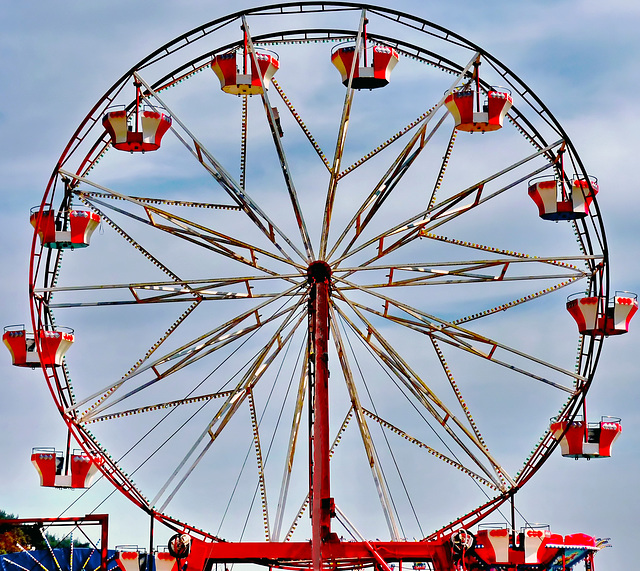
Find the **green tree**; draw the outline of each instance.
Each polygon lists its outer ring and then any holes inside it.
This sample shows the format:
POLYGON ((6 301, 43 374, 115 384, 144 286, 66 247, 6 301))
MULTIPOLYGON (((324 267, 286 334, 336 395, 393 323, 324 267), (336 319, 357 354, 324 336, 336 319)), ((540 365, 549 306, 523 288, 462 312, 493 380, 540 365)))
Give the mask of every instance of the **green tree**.
MULTIPOLYGON (((61 539, 52 534, 46 533, 46 542, 43 536, 40 527, 36 524, 27 524, 17 525, 2 523, 2 520, 11 519, 16 519, 19 517, 0 509, 0 554, 12 553, 20 551, 19 545, 26 549, 47 549, 47 543, 53 548, 67 548, 71 546, 71 540, 68 536, 61 539)), ((75 548, 84 548, 89 547, 89 543, 74 540, 73 544, 75 548)))
MULTIPOLYGON (((12 553, 15 552, 20 551, 18 544, 27 549, 31 548, 31 543, 29 534, 22 526, 18 526, 0 523, 0 554, 12 553)), ((6 512, 4 510, 0 510, 0 520, 18 518, 14 515, 6 512)))

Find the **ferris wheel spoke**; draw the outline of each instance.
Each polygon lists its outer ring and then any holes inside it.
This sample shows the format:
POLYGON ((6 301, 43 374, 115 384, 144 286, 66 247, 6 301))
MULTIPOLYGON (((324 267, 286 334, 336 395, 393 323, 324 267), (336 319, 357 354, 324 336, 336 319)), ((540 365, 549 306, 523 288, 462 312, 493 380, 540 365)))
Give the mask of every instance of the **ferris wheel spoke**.
MULTIPOLYGON (((330 458, 332 457, 336 448, 339 444, 344 433, 348 426, 353 415, 353 407, 350 407, 346 414, 345 418, 337 432, 329 451, 330 458)), ((293 534, 309 503, 310 496, 308 491, 305 497, 293 520, 285 537, 284 541, 289 541, 293 534)))
MULTIPOLYGON (((178 283, 185 283, 181 279, 140 244, 101 210, 99 209, 89 201, 81 198, 86 203, 98 214, 100 215, 102 220, 110 226, 138 251, 155 265, 161 269, 178 283)), ((245 258, 236 253, 226 246, 215 248, 209 243, 209 248, 221 254, 271 275, 278 276, 278 273, 263 267, 257 264, 256 251, 273 258, 280 260, 280 258, 268 252, 242 242, 237 242, 232 245, 249 250, 251 256, 251 260, 245 258)), ((153 221, 151 214, 146 209, 150 207, 143 206, 148 217, 147 219, 139 217, 129 212, 118 209, 112 208, 120 213, 133 218, 139 222, 153 226, 158 227, 153 221)), ((78 179, 91 185, 97 186, 103 190, 135 203, 135 200, 115 192, 90 181, 78 177, 78 179)))
POLYGON ((432 191, 431 196, 427 204, 428 209, 432 208, 436 202, 437 193, 441 186, 445 174, 446 168, 450 159, 457 136, 458 130, 454 128, 452 132, 445 152, 442 158, 441 166, 432 191))
MULTIPOLYGON (((214 178, 230 196, 242 209, 254 223, 280 252, 283 256, 293 263, 290 257, 276 239, 276 234, 282 238, 303 261, 307 259, 289 238, 262 210, 213 156, 198 140, 152 88, 141 78, 139 74, 134 72, 134 76, 138 79, 145 88, 158 102, 164 108, 171 114, 173 120, 178 124, 191 140, 191 145, 172 126, 171 129, 178 138, 198 161, 214 178)), ((155 108, 155 104, 143 93, 143 98, 151 107, 155 108)))
POLYGON ((435 106, 422 114, 393 135, 373 150, 363 156, 341 172, 338 178, 341 179, 355 170, 369 160, 385 149, 397 140, 410 131, 430 116, 437 110, 435 106))
MULTIPOLYGON (((349 70, 348 75, 346 90, 338 132, 337 141, 330 173, 331 173, 324 212, 320 244, 320 259, 324 259, 326 255, 330 227, 342 158, 346 140, 352 103, 355 91, 352 86, 353 78, 356 72, 357 58, 354 57, 349 70)), ((362 9, 355 42, 354 53, 359 54, 362 46, 364 30, 366 22, 366 10, 362 9)))
POLYGON ((495 353, 498 348, 502 349, 509 353, 546 367, 579 380, 582 376, 567 370, 562 369, 535 357, 479 335, 475 334, 462 335, 446 331, 444 336, 435 335, 436 339, 484 359, 488 360, 507 369, 521 374, 532 379, 543 383, 572 395, 576 392, 576 388, 558 383, 524 368, 513 365, 512 361, 503 360, 496 357, 495 353), (479 346, 472 344, 476 342, 479 346))
POLYGON ((331 169, 327 157, 299 114, 293 106, 291 102, 284 92, 275 78, 271 78, 271 83, 274 87, 284 103, 289 110, 292 116, 296 121, 329 172, 331 169))
POLYGON ((443 342, 481 358, 489 360, 493 363, 573 395, 577 389, 563 385, 543 376, 538 375, 527 369, 513 365, 511 361, 501 360, 495 356, 496 349, 500 348, 510 353, 578 379, 582 378, 581 376, 560 368, 510 347, 473 333, 461 335, 451 331, 444 330, 443 335, 439 335, 435 332, 438 328, 419 321, 395 317, 362 305, 357 306, 378 316, 386 318, 393 322, 443 342))
POLYGON ((361 265, 366 266, 403 247, 417 239, 430 236, 432 230, 476 208, 502 193, 516 186, 531 177, 551 167, 546 165, 521 178, 482 198, 485 187, 486 180, 465 190, 457 195, 452 199, 447 200, 445 205, 437 212, 428 214, 427 211, 411 218, 407 223, 396 227, 387 232, 376 237, 350 252, 348 256, 358 252, 373 244, 377 246, 377 255, 361 265), (475 198, 469 203, 457 208, 452 207, 471 195, 475 194, 475 198), (401 235, 395 242, 385 245, 385 240, 396 236, 401 235), (421 221, 416 220, 422 217, 421 221))
POLYGON ((308 352, 305 351, 299 381, 296 402, 294 409, 287 451, 284 464, 283 474, 276 514, 275 517, 271 541, 279 541, 288 496, 293 464, 302 416, 303 409, 306 401, 307 391, 308 369, 308 352))
MULTIPOLYGON (((304 245, 308 262, 314 259, 313 247, 309 235, 302 211, 299 203, 298 194, 292 178, 291 172, 281 140, 279 130, 273 108, 269 100, 268 91, 265 86, 262 76, 259 74, 262 91, 261 95, 268 122, 284 179, 286 185, 298 228, 304 245)), ((246 37, 248 48, 251 54, 252 63, 255 68, 260 69, 248 24, 244 15, 242 18, 242 24, 246 37)))
MULTIPOLYGON (((79 198, 110 200, 130 200, 136 203, 156 205, 184 207, 186 208, 207 209, 220 210, 239 211, 243 210, 240 206, 228 204, 220 204, 204 202, 178 200, 155 197, 144 197, 115 194, 110 190, 103 192, 81 190, 74 190, 79 198)), ((90 182, 86 175, 73 177, 79 182, 85 182, 97 188, 103 188, 95 183, 90 182)))
POLYGON ((267 493, 264 470, 264 462, 260 437, 259 425, 255 408, 255 404, 253 391, 250 387, 247 391, 247 397, 248 401, 252 427, 254 445, 256 456, 258 472, 258 482, 262 505, 263 519, 265 530, 265 538, 268 542, 271 536, 268 505, 267 498, 267 493))
POLYGON ((179 218, 168 213, 156 212, 159 217, 163 218, 168 222, 172 223, 172 226, 161 225, 152 219, 149 223, 153 227, 201 247, 206 248, 231 259, 273 275, 278 274, 274 270, 270 270, 263 266, 257 264, 258 254, 280 262, 287 263, 303 271, 304 266, 293 262, 292 260, 283 258, 263 249, 240 240, 213 230, 179 218), (248 257, 239 254, 233 248, 248 252, 248 257))
POLYGON ((347 304, 366 328, 365 332, 353 322, 339 306, 335 305, 337 311, 350 327, 372 350, 386 367, 405 387, 410 393, 438 423, 453 441, 483 472, 495 485, 504 490, 505 484, 496 479, 496 475, 508 481, 511 486, 515 484, 508 474, 469 430, 464 423, 460 421, 454 413, 448 409, 438 397, 414 371, 384 337, 366 317, 355 303, 340 295, 341 299, 347 304), (472 450, 470 446, 479 451, 489 463, 491 468, 488 468, 472 450), (375 344, 372 340, 372 335, 379 345, 375 344))
MULTIPOLYGON (((388 288, 427 285, 480 283, 493 282, 549 280, 568 280, 573 281, 590 277, 591 273, 574 266, 569 262, 586 261, 593 257, 587 256, 537 257, 511 252, 512 257, 472 261, 472 260, 383 265, 372 265, 360 267, 340 268, 336 275, 343 273, 350 276, 366 276, 370 273, 384 273, 385 281, 371 282, 362 285, 367 288, 388 288), (556 273, 530 273, 523 275, 514 273, 516 267, 535 265, 557 269, 556 273), (412 275, 416 277, 399 277, 412 275)), ((481 244, 468 245, 482 250, 481 244)), ((351 289, 344 285, 343 291, 351 289)), ((497 253, 499 249, 491 249, 497 253)))
POLYGON ((558 141, 553 144, 468 187, 464 190, 423 211, 422 211, 346 252, 331 262, 336 265, 348 258, 374 245, 377 249, 377 255, 360 265, 366 266, 401 247, 426 234, 433 229, 481 205, 534 176, 553 166, 546 164, 511 182, 482 198, 486 185, 560 145, 563 141, 558 141), (459 206, 464 200, 475 196, 470 203, 459 206), (386 246, 384 241, 397 237, 396 241, 386 246))
POLYGON ((425 450, 430 454, 457 469, 483 485, 497 491, 501 490, 492 482, 472 471, 459 462, 427 445, 391 423, 383 419, 374 413, 364 408, 362 410, 363 414, 370 418, 382 427, 399 436, 421 449, 425 450))
MULTIPOLYGON (((506 352, 569 377, 574 381, 584 381, 586 377, 562 368, 509 346, 463 328, 456 324, 428 314, 401 302, 373 291, 368 291, 369 294, 385 301, 385 308, 383 312, 357 302, 350 302, 353 306, 411 329, 428 336, 434 336, 442 341, 453 345, 470 353, 517 372, 553 387, 574 395, 576 389, 568 387, 499 359, 495 357, 496 350, 500 349, 506 352), (389 307, 395 307, 407 314, 411 317, 407 318, 390 315, 389 307), (479 344, 487 350, 476 347, 474 342, 479 344)), ((356 286, 358 290, 367 291, 360 287, 356 286)))
POLYGON ((472 415, 471 411, 464 401, 462 394, 441 349, 435 338, 431 336, 430 340, 443 370, 461 408, 467 418, 468 423, 474 432, 478 441, 484 448, 488 450, 483 437, 472 415))
MULTIPOLYGON (((407 144, 384 175, 347 225, 327 256, 331 257, 348 233, 355 226, 354 234, 344 249, 342 256, 348 251, 374 217, 389 196, 408 171, 432 137, 443 123, 448 115, 444 114, 429 134, 425 136, 426 129, 431 115, 427 115, 421 127, 407 144)), ((438 105, 432 109, 440 109, 438 105)))
MULTIPOLYGON (((450 323, 454 325, 459 325, 495 314, 517 306, 548 294, 570 285, 583 278, 585 276, 567 275, 550 275, 548 276, 530 276, 522 279, 528 280, 543 279, 552 279, 557 280, 563 277, 564 281, 560 281, 546 288, 528 293, 521 297, 510 300, 496 306, 465 316, 454 319, 450 323)), ((405 286, 435 285, 439 283, 455 284, 468 283, 480 283, 479 280, 464 281, 464 280, 451 281, 447 280, 442 282, 432 282, 426 284, 419 281, 408 283, 398 284, 405 286)), ((394 300, 383 295, 385 311, 379 314, 395 321, 396 317, 390 317, 388 313, 390 306, 402 307, 394 300)), ((364 286, 367 292, 371 293, 376 289, 383 289, 389 287, 396 287, 394 283, 388 284, 376 284, 364 286)), ((353 284, 341 288, 342 291, 348 291, 353 289, 362 290, 362 286, 353 284)), ((427 319, 431 319, 430 315, 427 319)))
POLYGON ((575 277, 585 277, 592 278, 596 276, 597 268, 603 259, 603 254, 584 254, 569 256, 538 257, 501 248, 492 247, 481 244, 448 237, 427 232, 422 232, 421 237, 457 246, 462 246, 469 249, 500 255, 509 256, 515 264, 520 261, 530 260, 534 262, 538 261, 553 266, 574 271, 578 271, 577 266, 566 262, 585 262, 589 268, 589 272, 584 270, 580 271, 581 276, 576 273, 575 277))
POLYGON ((355 233, 339 259, 343 259, 366 226, 371 220, 393 189, 400 181, 406 172, 448 116, 448 112, 445 113, 427 136, 426 131, 430 121, 443 105, 447 96, 463 78, 479 56, 477 52, 457 76, 453 83, 438 102, 422 116, 374 151, 365 156, 338 176, 341 178, 374 155, 418 123, 423 123, 398 155, 383 177, 370 194, 347 225, 328 254, 328 258, 334 253, 350 231, 355 225, 355 233), (363 221, 361 218, 367 213, 363 221))
POLYGON ((249 366, 241 380, 217 412, 205 430, 176 468, 170 477, 160 490, 152 503, 156 504, 186 465, 189 459, 205 439, 209 439, 195 461, 190 465, 172 491, 168 494, 159 511, 164 511, 214 442, 218 437, 253 389, 276 358, 282 349, 290 340, 306 316, 302 314, 292 325, 292 315, 280 325, 269 341, 249 366), (291 326, 289 332, 283 337, 284 330, 287 326, 291 326))
POLYGON ((156 376, 117 398, 112 398, 102 405, 96 408, 91 408, 82 416, 82 420, 90 420, 98 414, 135 395, 184 368, 220 349, 255 331, 271 321, 281 317, 289 318, 295 312, 293 307, 276 314, 269 319, 229 334, 221 335, 214 340, 210 340, 196 347, 187 349, 177 354, 168 357, 164 357, 151 364, 142 367, 137 363, 119 382, 112 386, 100 401, 94 407, 105 400, 104 397, 112 395, 114 391, 118 389, 128 380, 151 368, 156 376), (179 362, 163 371, 159 367, 176 358, 182 358, 179 362))
MULTIPOLYGON (((145 248, 134 240, 128 233, 108 217, 101 212, 101 220, 105 222, 110 226, 126 241, 133 246, 146 258, 152 263, 175 281, 180 283, 182 280, 174 272, 154 256, 145 248)), ((61 173, 68 174, 64 171, 60 170, 61 173)), ((69 173, 67 173, 71 176, 76 176, 69 173)))
POLYGON ((257 253, 276 261, 291 264, 298 268, 303 269, 300 264, 294 264, 290 258, 284 258, 274 253, 244 241, 221 233, 190 220, 176 215, 103 186, 86 178, 77 177, 78 181, 100 189, 108 195, 124 201, 143 210, 143 217, 128 210, 118 208, 111 204, 93 196, 89 197, 83 192, 78 192, 79 198, 101 216, 106 216, 95 204, 99 204, 136 221, 208 249, 239 262, 272 274, 277 273, 257 264, 257 253), (231 248, 249 252, 249 259, 231 248), (172 225, 161 224, 159 218, 172 225))
MULTIPOLYGON (((358 329, 353 323, 349 323, 350 327, 360 335, 377 357, 381 366, 388 371, 389 375, 398 379, 405 387, 409 394, 404 394, 407 399, 415 401, 416 409, 427 425, 431 426, 416 404, 419 404, 442 426, 450 439, 466 456, 470 461, 478 467, 485 477, 480 476, 463 463, 442 437, 437 436, 441 441, 443 446, 449 451, 449 455, 433 449, 427 451, 444 462, 456 467, 461 466, 460 470, 475 480, 490 481, 489 486, 504 491, 509 487, 506 481, 512 482, 505 469, 500 466, 491 456, 489 450, 481 449, 474 440, 467 444, 469 434, 459 434, 449 425, 460 422, 453 414, 441 414, 428 402, 428 398, 413 385, 414 381, 411 375, 393 355, 388 354, 385 350, 375 346, 368 338, 369 334, 358 329), (474 446, 479 449, 480 454, 474 453, 474 446), (489 460, 488 464, 482 461, 482 456, 489 460)), ((463 427, 463 433, 467 431, 463 427)))
MULTIPOLYGON (((493 457, 482 441, 470 433, 464 424, 449 410, 443 405, 439 399, 413 371, 364 316, 356 311, 356 314, 366 326, 366 333, 361 329, 342 312, 343 317, 360 338, 374 353, 383 367, 400 381, 417 402, 441 425, 452 440, 486 476, 493 482, 493 486, 504 491, 508 482, 513 485, 513 480, 493 457), (379 342, 380 347, 371 341, 372 335, 379 342), (489 467, 479 457, 484 456, 488 461, 489 467), (460 429, 461 435, 454 430, 455 425, 460 429), (476 448, 480 451, 480 456, 472 451, 476 448)), ((442 443, 455 458, 453 450, 441 439, 442 443)), ((456 458, 456 462, 462 465, 461 461, 456 458)))
MULTIPOLYGON (((489 181, 486 179, 477 185, 472 192, 475 191, 475 197, 473 201, 454 209, 449 205, 425 219, 426 223, 422 225, 418 232, 418 236, 420 237, 464 214, 477 208, 507 191, 521 184, 531 178, 551 168, 552 164, 546 164, 539 168, 534 170, 493 192, 485 193, 485 186, 489 181)), ((413 235, 412 239, 416 238, 413 235)))
POLYGON ((79 422, 80 425, 86 425, 95 423, 120 419, 135 415, 158 411, 196 403, 200 403, 216 399, 228 397, 232 391, 222 391, 213 393, 158 403, 151 405, 133 408, 124 411, 96 416, 84 421, 79 422))
POLYGON ((230 300, 241 300, 277 297, 282 292, 254 291, 258 284, 270 281, 279 280, 295 281, 300 278, 299 274, 280 274, 276 276, 251 276, 227 278, 184 280, 178 284, 173 281, 142 282, 123 284, 102 284, 70 286, 59 286, 33 289, 35 294, 43 296, 47 295, 54 296, 67 293, 83 293, 86 301, 78 302, 60 302, 48 304, 49 309, 140 304, 151 303, 194 302, 194 293, 199 301, 230 300), (86 299, 89 294, 106 296, 108 291, 124 290, 131 295, 117 299, 101 297, 95 299, 86 299))
POLYGON ((421 236, 459 216, 493 199, 511 189, 553 167, 553 163, 549 162, 538 168, 534 169, 522 176, 492 192, 485 192, 485 186, 494 181, 499 180, 509 173, 541 156, 546 155, 554 149, 565 144, 564 140, 559 140, 504 168, 463 191, 438 204, 430 205, 429 212, 425 217, 424 223, 418 232, 421 236), (472 203, 453 208, 466 198, 475 194, 475 198, 472 203))
POLYGON ((295 286, 285 292, 272 299, 267 300, 252 308, 212 330, 196 338, 150 363, 146 362, 151 353, 146 354, 129 372, 116 382, 80 401, 74 404, 73 409, 78 410, 82 406, 100 397, 82 416, 83 421, 88 419, 143 389, 152 385, 176 372, 270 323, 282 318, 289 319, 303 302, 303 297, 292 306, 276 310, 266 319, 261 319, 259 311, 275 301, 281 299, 295 290, 295 286), (115 400, 111 398, 114 392, 135 377, 148 370, 153 371, 154 377, 142 385, 134 389, 126 395, 115 400), (240 327, 245 320, 253 316, 257 323, 240 327), (107 398, 111 399, 99 407, 107 398), (162 365, 167 366, 163 371, 162 365))
MULTIPOLYGON (((184 349, 164 359, 162 363, 152 365, 155 369, 161 364, 177 358, 182 360, 165 371, 162 376, 165 377, 204 357, 270 323, 282 318, 285 324, 298 312, 304 301, 302 295, 295 304, 274 313, 265 319, 261 318, 257 309, 250 310, 240 319, 235 319, 227 322, 219 334, 205 342, 203 346, 192 346, 184 349), (231 330, 251 315, 255 315, 257 323, 234 331, 231 330)), ((269 301, 269 303, 281 297, 281 295, 269 301)))
POLYGON ((372 474, 374 482, 392 540, 398 540, 400 536, 397 523, 394 516, 390 495, 380 466, 380 462, 366 420, 349 363, 339 328, 337 327, 336 314, 334 310, 330 305, 330 324, 338 357, 358 426, 361 438, 372 474))

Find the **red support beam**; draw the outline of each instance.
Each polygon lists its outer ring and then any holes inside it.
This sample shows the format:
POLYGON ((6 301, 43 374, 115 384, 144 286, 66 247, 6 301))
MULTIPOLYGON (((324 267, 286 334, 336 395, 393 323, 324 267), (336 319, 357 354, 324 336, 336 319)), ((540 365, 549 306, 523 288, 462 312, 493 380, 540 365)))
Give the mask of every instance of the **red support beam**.
MULTIPOLYGON (((366 542, 352 542, 335 540, 321 543, 321 559, 324 569, 354 568, 360 566, 369 567, 375 564, 379 565, 379 558, 385 562, 432 562, 435 569, 439 571, 447 571, 452 568, 451 549, 449 541, 428 541, 386 542, 378 541, 366 542)), ((307 569, 312 565, 314 547, 311 542, 249 542, 245 543, 223 542, 206 542, 193 539, 189 559, 189 569, 205 569, 214 563, 250 563, 283 568, 302 568, 307 569)))
POLYGON ((310 408, 313 412, 312 423, 310 427, 311 455, 310 461, 311 469, 310 489, 312 528, 312 558, 314 571, 321 571, 323 564, 323 545, 331 537, 331 518, 334 512, 332 499, 330 495, 329 440, 329 404, 328 383, 329 379, 328 358, 329 328, 329 305, 331 269, 327 263, 318 260, 308 267, 308 279, 311 287, 310 296, 310 333, 309 346, 312 353, 310 357, 310 408))

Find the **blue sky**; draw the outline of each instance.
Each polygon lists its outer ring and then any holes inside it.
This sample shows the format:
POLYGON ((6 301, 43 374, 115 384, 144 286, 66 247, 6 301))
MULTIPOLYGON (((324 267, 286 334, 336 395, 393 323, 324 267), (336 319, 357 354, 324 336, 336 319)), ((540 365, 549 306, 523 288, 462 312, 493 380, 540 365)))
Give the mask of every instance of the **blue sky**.
MULTIPOLYGON (((3 32, 0 38, 0 163, 3 174, 0 190, 3 239, 1 324, 28 323, 27 276, 31 228, 28 222, 29 208, 39 203, 54 165, 67 140, 93 104, 118 77, 155 48, 190 29, 231 11, 219 2, 190 1, 176 2, 14 2, 2 1, 3 32)), ((640 292, 640 274, 637 263, 638 229, 635 167, 638 153, 638 72, 640 6, 633 1, 615 0, 605 4, 596 1, 472 2, 432 3, 402 0, 392 6, 449 28, 486 49, 521 77, 545 103, 569 134, 589 171, 598 177, 601 189, 598 199, 607 231, 613 288, 640 292)), ((547 523, 561 534, 581 531, 600 537, 611 537, 613 546, 597 556, 598 571, 615 570, 632 561, 636 541, 634 529, 640 503, 637 485, 640 439, 639 395, 634 366, 640 323, 636 321, 629 334, 606 342, 589 402, 595 416, 607 414, 622 417, 623 431, 611 459, 575 462, 555 456, 522 492, 520 508, 531 520, 547 523)), ((57 515, 73 501, 73 492, 40 490, 28 457, 33 446, 63 446, 64 430, 38 372, 10 367, 8 352, 1 362, 0 433, 0 508, 24 517, 57 515)), ((112 543, 147 544, 146 518, 116 494, 98 509, 110 512, 112 543)), ((79 515, 94 509, 99 500, 95 495, 71 508, 79 515)), ((263 2, 238 2, 231 10, 259 6, 263 2)))

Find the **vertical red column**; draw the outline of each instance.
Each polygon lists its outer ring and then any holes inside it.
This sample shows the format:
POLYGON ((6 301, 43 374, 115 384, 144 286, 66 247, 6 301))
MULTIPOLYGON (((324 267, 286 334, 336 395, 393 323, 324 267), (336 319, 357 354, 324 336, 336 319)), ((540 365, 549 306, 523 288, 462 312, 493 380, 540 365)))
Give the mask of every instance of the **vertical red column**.
POLYGON ((312 527, 312 555, 314 571, 322 571, 322 545, 331 533, 331 519, 333 511, 333 503, 330 492, 329 445, 329 411, 328 388, 329 373, 328 365, 329 316, 330 277, 331 273, 330 267, 324 262, 316 261, 309 266, 308 277, 311 288, 310 307, 310 347, 314 353, 310 356, 311 373, 310 384, 312 386, 310 408, 313 412, 313 423, 311 427, 311 456, 310 461, 312 465, 311 489, 312 527))
POLYGON ((101 571, 107 571, 109 561, 108 552, 108 514, 101 514, 95 517, 99 518, 101 526, 100 550, 101 558, 100 567, 101 571))

